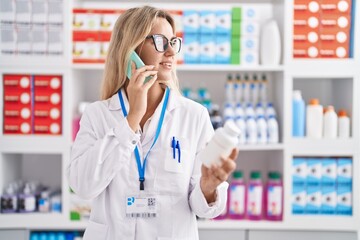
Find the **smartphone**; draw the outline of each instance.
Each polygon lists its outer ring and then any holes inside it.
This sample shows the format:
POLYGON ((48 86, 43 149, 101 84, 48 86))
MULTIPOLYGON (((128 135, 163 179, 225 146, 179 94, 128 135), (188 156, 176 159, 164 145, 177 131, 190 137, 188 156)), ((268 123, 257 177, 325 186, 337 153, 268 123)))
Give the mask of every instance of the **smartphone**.
MULTIPOLYGON (((128 61, 127 76, 130 80, 132 74, 131 63, 134 62, 136 66, 136 70, 137 69, 141 67, 145 66, 145 65, 141 59, 135 51, 132 51, 129 62, 128 61)), ((149 81, 152 77, 153 76, 149 76, 145 78, 144 83, 144 84, 149 81)))

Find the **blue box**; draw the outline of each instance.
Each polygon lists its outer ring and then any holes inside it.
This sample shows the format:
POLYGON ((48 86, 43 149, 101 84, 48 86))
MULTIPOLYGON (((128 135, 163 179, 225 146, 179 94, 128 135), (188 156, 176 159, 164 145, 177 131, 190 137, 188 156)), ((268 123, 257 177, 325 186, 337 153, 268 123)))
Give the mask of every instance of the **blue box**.
POLYGON ((215 63, 215 36, 211 34, 201 34, 200 37, 200 63, 207 64, 215 63))
POLYGON ((231 20, 232 14, 230 9, 228 10, 220 10, 216 11, 216 27, 215 31, 217 35, 218 34, 231 35, 232 19, 231 20))
POLYGON ((184 34, 184 45, 183 43, 184 60, 185 64, 196 64, 200 62, 200 48, 199 35, 197 34, 184 34))
POLYGON ((215 38, 215 62, 221 64, 230 64, 231 52, 231 35, 229 34, 227 35, 216 35, 215 38))
POLYGON ((338 184, 352 185, 352 159, 350 158, 338 158, 337 161, 337 180, 338 184))
POLYGON ((322 197, 321 210, 321 214, 332 215, 336 213, 337 201, 337 189, 335 184, 331 185, 322 186, 321 189, 322 197))
POLYGON ((292 170, 292 178, 293 184, 304 184, 306 183, 307 173, 307 166, 306 159, 304 158, 295 158, 293 159, 292 170))
POLYGON ((308 184, 306 190, 307 196, 306 203, 305 214, 320 214, 321 204, 322 204, 321 191, 321 186, 319 185, 314 185, 310 186, 308 184))
POLYGON ((307 200, 307 195, 306 191, 305 184, 295 184, 294 186, 293 184, 292 197, 292 213, 295 214, 304 214, 307 200))
POLYGON ((198 11, 194 10, 184 10, 183 13, 183 28, 184 34, 190 33, 195 34, 199 33, 200 31, 200 15, 198 11))
POLYGON ((324 186, 324 184, 326 185, 331 184, 329 185, 334 185, 336 184, 337 176, 337 163, 335 159, 328 158, 324 158, 322 161, 322 174, 321 181, 324 186))
POLYGON ((202 10, 204 11, 200 11, 200 33, 203 34, 214 34, 216 30, 216 14, 214 11, 202 10))
POLYGON ((336 214, 339 215, 344 215, 351 216, 352 214, 352 186, 342 185, 338 185, 337 190, 337 199, 336 214))
POLYGON ((320 159, 316 158, 309 158, 307 161, 307 183, 310 185, 318 185, 321 183, 322 173, 322 164, 320 159))

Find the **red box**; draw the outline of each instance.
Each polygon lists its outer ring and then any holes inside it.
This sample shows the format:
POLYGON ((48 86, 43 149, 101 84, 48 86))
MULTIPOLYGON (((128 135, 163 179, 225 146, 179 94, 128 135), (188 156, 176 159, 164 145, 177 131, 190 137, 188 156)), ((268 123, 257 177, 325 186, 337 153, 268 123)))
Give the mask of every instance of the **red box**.
POLYGON ((322 0, 320 4, 321 11, 323 15, 330 14, 344 14, 349 16, 351 15, 352 1, 350 0, 322 0))
POLYGON ((32 95, 31 88, 31 83, 32 79, 30 75, 4 75, 3 81, 4 89, 3 97, 4 105, 3 120, 4 118, 3 129, 4 134, 29 134, 32 132, 31 125, 31 112, 32 108, 31 99, 32 95))
POLYGON ((320 53, 320 57, 323 58, 349 58, 349 45, 334 43, 327 41, 320 41, 320 47, 321 45, 320 53))
POLYGON ((60 135, 62 131, 62 76, 55 75, 53 76, 38 75, 34 77, 34 134, 49 134, 60 135))
POLYGON ((296 58, 319 58, 319 54, 320 44, 318 43, 314 44, 310 44, 308 41, 305 41, 301 42, 294 42, 293 51, 293 57, 296 58))
POLYGON ((315 0, 311 1, 307 0, 294 0, 294 13, 299 12, 306 12, 315 13, 319 13, 321 8, 320 7, 321 0, 315 0))

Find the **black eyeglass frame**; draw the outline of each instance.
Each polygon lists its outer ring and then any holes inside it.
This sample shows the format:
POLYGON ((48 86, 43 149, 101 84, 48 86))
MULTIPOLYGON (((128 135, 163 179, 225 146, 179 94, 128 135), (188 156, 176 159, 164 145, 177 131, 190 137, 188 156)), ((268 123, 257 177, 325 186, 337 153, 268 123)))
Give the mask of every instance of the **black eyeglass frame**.
POLYGON ((161 34, 154 34, 146 37, 146 39, 152 39, 156 50, 159 52, 165 52, 168 48, 170 43, 171 47, 173 47, 173 45, 172 41, 176 39, 177 40, 180 42, 180 46, 178 51, 175 53, 177 54, 181 51, 182 43, 182 38, 178 37, 175 37, 170 40, 165 36, 161 34), (167 44, 165 45, 163 45, 164 50, 163 51, 159 50, 156 43, 156 39, 154 39, 158 37, 165 38, 167 40, 167 44))

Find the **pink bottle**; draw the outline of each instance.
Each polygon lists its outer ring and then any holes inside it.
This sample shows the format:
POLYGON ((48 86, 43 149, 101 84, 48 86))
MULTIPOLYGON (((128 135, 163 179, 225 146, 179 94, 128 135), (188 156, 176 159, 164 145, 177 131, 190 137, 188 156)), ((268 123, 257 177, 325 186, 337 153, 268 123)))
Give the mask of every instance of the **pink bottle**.
POLYGON ((267 220, 276 221, 281 221, 283 217, 283 184, 281 180, 280 173, 278 172, 269 172, 268 177, 268 181, 266 185, 265 198, 265 217, 267 220))
POLYGON ((262 219, 263 211, 263 185, 261 177, 261 173, 258 171, 252 171, 250 176, 250 180, 248 184, 247 191, 247 218, 250 220, 260 220, 262 219))
POLYGON ((228 214, 229 218, 234 219, 244 219, 246 211, 245 212, 246 202, 246 186, 243 177, 243 172, 241 171, 235 171, 233 174, 233 180, 230 185, 228 197, 228 214))

